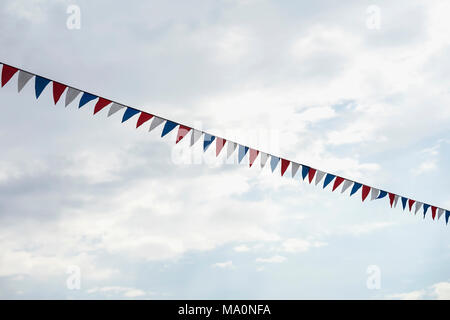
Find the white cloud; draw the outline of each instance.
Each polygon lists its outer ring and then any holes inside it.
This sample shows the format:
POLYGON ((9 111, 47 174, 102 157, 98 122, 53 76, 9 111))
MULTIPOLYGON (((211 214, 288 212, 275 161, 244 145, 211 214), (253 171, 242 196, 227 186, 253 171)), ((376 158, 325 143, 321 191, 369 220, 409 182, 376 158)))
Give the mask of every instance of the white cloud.
POLYGON ((287 252, 291 253, 300 252, 305 252, 309 250, 310 248, 314 248, 321 247, 327 245, 326 243, 317 241, 310 241, 302 239, 298 239, 292 238, 293 239, 288 239, 282 242, 281 246, 281 250, 287 252))
POLYGON ((437 299, 442 300, 450 300, 450 282, 442 282, 434 284, 432 287, 431 287, 433 291, 432 295, 437 299))
POLYGON ((106 296, 116 295, 120 295, 127 298, 132 298, 141 297, 147 295, 148 293, 142 290, 134 288, 115 286, 108 286, 104 287, 95 287, 87 290, 87 293, 90 294, 102 293, 108 295, 106 296))
POLYGON ((245 252, 250 251, 250 248, 246 245, 241 245, 234 247, 234 251, 239 252, 245 252))
POLYGON ((233 268, 234 267, 233 264, 231 260, 223 262, 218 262, 213 264, 212 267, 216 268, 229 269, 233 268))
POLYGON ((271 257, 265 258, 257 258, 256 261, 258 263, 281 263, 287 260, 286 259, 284 256, 276 255, 271 257))
POLYGON ((450 300, 450 282, 439 282, 425 289, 413 291, 405 293, 393 294, 387 296, 387 298, 395 299, 408 300, 434 299, 441 300, 450 300))
POLYGON ((387 297, 391 299, 410 300, 419 300, 424 298, 426 294, 426 291, 424 290, 417 290, 419 291, 414 291, 406 293, 394 294, 388 295, 387 297))

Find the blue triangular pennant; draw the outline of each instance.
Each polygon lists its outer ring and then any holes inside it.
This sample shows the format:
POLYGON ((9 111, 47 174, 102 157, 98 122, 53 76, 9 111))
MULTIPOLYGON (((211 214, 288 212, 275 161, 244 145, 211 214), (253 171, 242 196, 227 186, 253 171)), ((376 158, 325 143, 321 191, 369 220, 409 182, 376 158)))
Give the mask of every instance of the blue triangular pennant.
POLYGON ((309 166, 302 165, 302 176, 303 180, 305 179, 309 172, 310 168, 309 166))
POLYGON ((215 139, 215 136, 213 136, 209 134, 205 133, 204 136, 204 143, 203 148, 205 152, 207 149, 215 139))
POLYGON ((278 157, 276 157, 272 155, 271 158, 270 164, 272 172, 274 172, 274 171, 278 164, 280 160, 280 158, 278 157))
POLYGON ((125 111, 122 119, 122 123, 128 120, 129 119, 133 116, 140 112, 139 110, 129 107, 127 107, 126 111, 125 111))
POLYGON ((401 197, 402 204, 403 210, 405 210, 407 202, 408 199, 403 197, 401 197))
POLYGON ((361 188, 362 184, 355 182, 350 193, 350 197, 351 196, 355 193, 361 188))
POLYGON ((41 94, 50 81, 51 80, 36 75, 35 80, 35 89, 36 99, 38 99, 41 94))
POLYGON ((425 218, 427 211, 430 206, 429 204, 424 204, 423 206, 424 214, 424 218, 425 218))
POLYGON ((245 146, 239 145, 238 154, 238 163, 240 163, 247 153, 249 148, 245 146))
POLYGON ((446 217, 445 215, 446 219, 446 224, 448 224, 449 219, 450 215, 450 211, 446 210, 446 217))
POLYGON ((87 103, 97 98, 97 96, 91 94, 86 92, 84 92, 80 100, 79 105, 79 109, 87 103))
POLYGON ((386 197, 387 193, 386 191, 380 190, 380 192, 377 198, 375 199, 380 199, 386 197))
POLYGON ((173 130, 178 124, 171 121, 167 120, 165 124, 162 132, 161 137, 163 137, 173 130))
POLYGON ((335 178, 335 175, 331 174, 328 173, 325 178, 323 186, 323 188, 326 188, 329 183, 335 178))

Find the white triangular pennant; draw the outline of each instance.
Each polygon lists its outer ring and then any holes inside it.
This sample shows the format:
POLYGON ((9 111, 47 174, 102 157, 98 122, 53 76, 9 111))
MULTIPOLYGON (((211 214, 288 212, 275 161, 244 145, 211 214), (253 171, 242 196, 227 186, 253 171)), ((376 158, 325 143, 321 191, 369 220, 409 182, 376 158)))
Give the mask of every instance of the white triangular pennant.
POLYGON ((228 141, 227 150, 227 159, 233 154, 237 147, 237 144, 234 142, 228 141))
POLYGON ((34 75, 30 73, 26 72, 22 70, 19 70, 18 81, 18 92, 20 92, 27 83, 34 75))
POLYGON ((375 200, 378 196, 379 194, 379 189, 377 189, 372 187, 371 190, 371 200, 375 200))
POLYGON ((399 196, 397 195, 395 195, 393 204, 393 208, 396 208, 399 198, 399 196))
POLYGON ((66 107, 82 92, 78 90, 73 88, 69 87, 66 94, 65 101, 65 107, 66 107))
POLYGON ((441 216, 442 214, 443 216, 444 210, 445 209, 439 208, 438 213, 438 221, 441 216))
POLYGON ((344 193, 353 183, 352 181, 346 180, 345 180, 342 188, 341 193, 344 193))
POLYGON ((291 164, 292 168, 292 177, 294 178, 300 166, 300 164, 294 162, 291 163, 292 165, 291 164))
POLYGON ((265 164, 266 164, 269 157, 269 155, 267 153, 261 152, 261 161, 260 166, 261 164, 261 169, 264 168, 265 164))
POLYGON ((117 103, 113 103, 110 108, 108 112, 107 117, 108 117, 114 114, 118 111, 126 107, 117 103))
POLYGON ((317 186, 321 181, 323 178, 325 174, 325 172, 318 170, 317 169, 316 174, 315 185, 317 186))
POLYGON ((153 120, 149 128, 149 132, 151 131, 163 123, 165 120, 155 116, 153 119, 153 120))
POLYGON ((190 146, 192 146, 199 140, 202 135, 202 132, 198 130, 194 129, 192 131, 190 143, 190 146))
POLYGON ((415 209, 415 213, 416 215, 418 211, 422 208, 423 204, 424 203, 418 202, 416 202, 415 209))

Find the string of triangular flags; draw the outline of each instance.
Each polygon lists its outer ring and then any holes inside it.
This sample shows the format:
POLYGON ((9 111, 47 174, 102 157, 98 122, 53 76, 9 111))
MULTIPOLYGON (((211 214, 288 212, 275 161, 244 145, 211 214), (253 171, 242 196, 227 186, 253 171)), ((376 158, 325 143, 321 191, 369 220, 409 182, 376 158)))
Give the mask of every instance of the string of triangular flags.
POLYGON ((375 188, 340 176, 325 172, 312 167, 285 159, 226 139, 146 112, 141 110, 112 101, 102 97, 32 73, 19 68, 2 63, 1 87, 5 86, 16 73, 17 75, 17 87, 19 93, 31 79, 35 77, 35 94, 37 100, 48 85, 52 82, 53 90, 53 100, 56 105, 65 91, 65 103, 66 107, 81 95, 78 108, 82 107, 91 101, 96 101, 93 113, 94 115, 103 109, 109 106, 108 117, 123 109, 122 123, 139 114, 136 125, 137 128, 150 121, 149 132, 164 123, 161 136, 163 137, 178 127, 175 144, 179 142, 190 133, 190 146, 192 146, 203 137, 203 149, 204 153, 216 140, 216 157, 220 154, 222 150, 227 145, 226 151, 228 159, 237 149, 239 164, 248 153, 250 168, 254 164, 258 156, 260 156, 260 167, 264 168, 270 157, 270 167, 273 173, 280 162, 281 164, 281 177, 285 174, 290 165, 293 178, 301 168, 301 178, 317 185, 323 181, 322 188, 327 188, 330 184, 332 192, 341 186, 341 194, 350 189, 350 197, 360 190, 363 203, 370 196, 371 200, 387 198, 391 207, 395 209, 400 199, 403 210, 407 208, 415 214, 422 210, 424 219, 429 210, 434 221, 437 215, 437 221, 445 212, 445 220, 447 225, 450 217, 450 211, 448 210, 380 189, 375 188))

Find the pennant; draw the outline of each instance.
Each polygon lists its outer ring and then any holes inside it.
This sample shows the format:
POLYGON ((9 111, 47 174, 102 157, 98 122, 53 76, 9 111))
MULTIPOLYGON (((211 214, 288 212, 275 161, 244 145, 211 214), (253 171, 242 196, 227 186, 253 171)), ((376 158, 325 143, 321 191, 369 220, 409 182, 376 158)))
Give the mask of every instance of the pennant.
POLYGON ((80 100, 79 104, 79 108, 83 107, 84 105, 93 100, 97 98, 98 97, 94 95, 86 92, 84 92, 80 100))
POLYGON ((117 112, 122 109, 126 107, 125 106, 115 103, 113 103, 110 108, 108 112, 107 117, 109 117, 117 112))
MULTIPOLYGON (((340 186, 339 185, 344 181, 344 178, 337 176, 333 186, 332 191, 335 191, 336 188, 340 186)), ((328 173, 326 178, 325 179, 325 183, 327 180, 328 177, 329 179, 329 176, 333 176, 330 181, 331 183, 331 181, 334 177, 333 175, 329 174, 328 173)), ((326 186, 324 182, 324 184, 324 189, 326 186)))
POLYGON ((33 74, 21 70, 19 71, 18 80, 18 92, 20 92, 23 88, 33 76, 33 74))
POLYGON ((377 198, 375 199, 381 199, 385 197, 386 197, 387 193, 386 191, 381 190, 377 198))
POLYGON ((281 176, 283 176, 288 167, 290 163, 290 161, 289 160, 281 159, 281 176))
POLYGON ((423 203, 419 202, 416 202, 415 210, 415 214, 417 214, 417 213, 422 207, 423 203))
POLYGON ((308 174, 310 169, 310 167, 303 165, 302 166, 302 179, 304 180, 308 174))
POLYGON ((41 94, 50 81, 50 80, 36 75, 35 80, 35 89, 36 99, 38 99, 41 94))
POLYGON ((403 210, 407 209, 406 208, 407 201, 408 199, 403 197, 401 198, 403 210))
POLYGON ((235 142, 230 142, 229 140, 227 147, 227 159, 233 154, 236 149, 237 145, 235 142))
MULTIPOLYGON (((325 177, 323 186, 324 190, 333 180, 336 176, 332 174, 328 173, 327 174, 325 177)), ((332 191, 334 191, 343 181, 343 179, 339 177, 337 178, 336 179, 335 186, 333 186, 332 191)))
POLYGON ((394 201, 395 197, 395 194, 391 193, 389 193, 389 197, 391 209, 393 206, 394 201))
POLYGON ((204 141, 203 148, 204 152, 207 150, 211 143, 215 140, 215 136, 209 135, 211 134, 204 133, 204 141))
POLYGON ((430 206, 429 204, 425 204, 423 205, 424 213, 424 220, 428 209, 430 206))
POLYGON ((350 193, 350 197, 351 196, 355 193, 361 188, 362 184, 355 182, 354 183, 354 184, 350 193))
POLYGON ((379 189, 373 188, 372 186, 371 193, 371 201, 377 199, 379 193, 379 189))
POLYGON ((239 145, 238 154, 238 163, 240 163, 247 153, 249 148, 245 146, 239 145))
POLYGON ((411 213, 412 207, 412 206, 415 202, 415 200, 409 199, 408 203, 409 205, 409 210, 411 213))
POLYGON ((444 212, 444 209, 440 208, 439 207, 438 214, 438 221, 444 212))
POLYGON ((225 145, 226 141, 226 139, 220 138, 218 137, 216 140, 216 157, 218 156, 225 145))
POLYGON ((315 185, 317 186, 325 175, 325 172, 318 170, 317 170, 316 174, 315 185))
POLYGON ((111 103, 111 101, 101 97, 100 96, 94 108, 94 112, 93 113, 94 115, 100 111, 111 103))
POLYGON ((133 116, 139 113, 140 111, 136 109, 129 107, 128 106, 124 113, 122 119, 122 123, 128 120, 133 116))
POLYGON ((269 157, 270 156, 266 153, 263 153, 262 151, 260 158, 261 162, 260 163, 261 169, 263 169, 265 165, 266 164, 269 157))
POLYGON ((293 161, 291 165, 292 173, 292 178, 294 178, 296 174, 297 173, 299 168, 300 168, 300 164, 294 162, 293 161))
POLYGON ((272 172, 274 172, 274 171, 278 164, 280 160, 280 158, 278 157, 274 157, 276 156, 271 155, 271 159, 270 164, 272 172))
POLYGON ((363 185, 362 188, 362 202, 364 202, 364 201, 367 197, 371 189, 369 186, 363 185))
POLYGON ((182 125, 180 125, 178 129, 177 137, 176 140, 176 144, 180 141, 188 134, 191 129, 192 128, 182 125))
POLYGON ((12 77, 18 70, 17 68, 4 64, 3 64, 1 80, 1 87, 3 87, 12 77))
POLYGON ((450 211, 446 210, 446 216, 445 214, 446 222, 446 226, 448 223, 450 215, 450 211))
POLYGON ((249 156, 249 166, 250 168, 256 159, 259 153, 259 151, 254 149, 251 149, 250 147, 249 156))
POLYGON ((436 210, 438 209, 434 206, 431 207, 432 213, 432 218, 434 221, 436 214, 436 210))
POLYGON ((309 183, 311 184, 312 181, 315 175, 316 171, 316 169, 312 168, 311 167, 308 173, 309 183))
POLYGON ((172 131, 178 124, 174 122, 168 120, 167 119, 163 129, 161 136, 162 137, 163 137, 172 131))
POLYGON ((353 182, 349 180, 345 180, 344 183, 343 187, 341 191, 341 193, 343 193, 351 186, 353 182))
POLYGON ((78 90, 73 88, 69 87, 67 92, 66 94, 65 103, 65 107, 66 107, 82 92, 78 90))
POLYGON ((399 196, 397 195, 395 195, 394 202, 394 208, 396 208, 399 198, 399 196))
POLYGON ((137 121, 136 128, 136 129, 146 122, 153 118, 153 115, 142 111, 137 121))
POLYGON ((56 105, 67 86, 63 84, 53 81, 53 94, 54 104, 56 105))
POLYGON ((192 131, 190 143, 190 146, 192 146, 199 140, 202 135, 202 132, 195 129, 192 130, 192 131))

